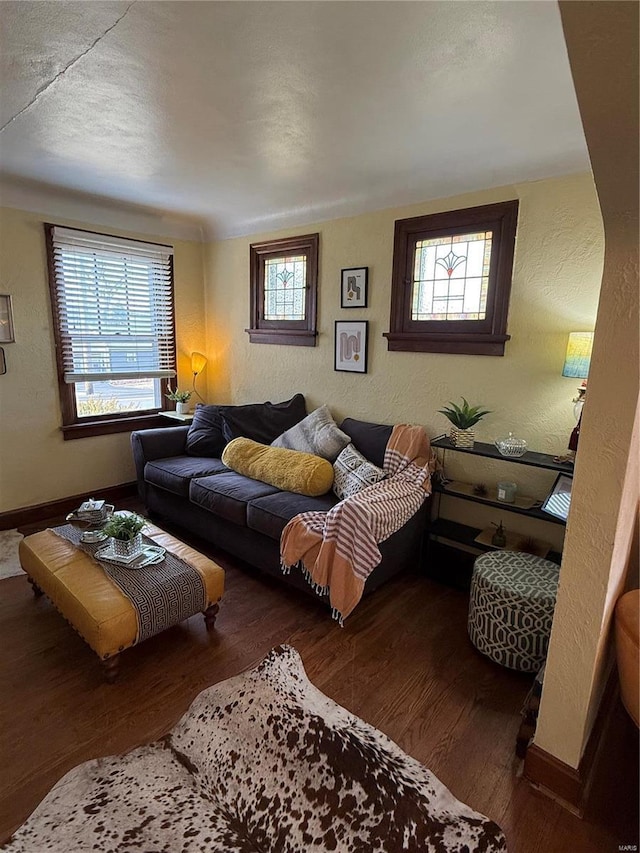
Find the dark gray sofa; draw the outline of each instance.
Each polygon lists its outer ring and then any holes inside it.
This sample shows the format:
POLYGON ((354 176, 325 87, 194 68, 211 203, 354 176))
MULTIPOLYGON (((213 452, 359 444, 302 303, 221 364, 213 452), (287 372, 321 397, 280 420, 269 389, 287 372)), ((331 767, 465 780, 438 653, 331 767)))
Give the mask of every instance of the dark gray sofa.
MULTIPOLYGON (((312 594, 312 590, 300 573, 294 570, 288 576, 281 572, 279 545, 280 535, 287 522, 300 512, 316 510, 327 511, 339 501, 333 492, 316 498, 282 491, 270 485, 246 477, 227 468, 220 459, 187 455, 185 451, 188 426, 134 431, 131 437, 139 494, 151 515, 178 525, 256 568, 312 594)), ((418 563, 426 514, 426 501, 421 510, 406 524, 380 546, 383 559, 366 581, 365 594, 372 592, 383 582, 405 569, 418 563)), ((340 425, 364 456, 381 468, 385 449, 393 427, 347 419, 340 425)))

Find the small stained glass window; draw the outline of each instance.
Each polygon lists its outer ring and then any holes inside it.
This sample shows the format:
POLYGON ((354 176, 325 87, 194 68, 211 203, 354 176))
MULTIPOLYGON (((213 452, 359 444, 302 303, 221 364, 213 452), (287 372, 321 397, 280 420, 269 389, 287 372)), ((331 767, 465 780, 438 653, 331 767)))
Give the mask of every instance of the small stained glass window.
POLYGON ((272 258, 265 260, 264 291, 264 320, 287 320, 292 321, 305 319, 306 267, 306 256, 295 256, 293 257, 272 258))
POLYGON ((250 284, 251 326, 247 331, 252 343, 304 346, 315 346, 317 337, 316 314, 318 269, 319 233, 250 244, 250 284))
POLYGON ((492 231, 483 232, 419 240, 416 244, 415 255, 411 320, 485 320, 492 242, 492 231))

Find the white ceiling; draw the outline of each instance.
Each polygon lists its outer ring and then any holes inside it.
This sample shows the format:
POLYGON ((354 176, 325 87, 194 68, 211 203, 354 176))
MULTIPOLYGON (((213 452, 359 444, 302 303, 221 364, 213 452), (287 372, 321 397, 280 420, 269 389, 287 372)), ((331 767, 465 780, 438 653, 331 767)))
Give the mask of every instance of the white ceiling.
POLYGON ((589 165, 556 2, 139 2, 2 2, 0 49, 0 169, 12 179, 33 181, 201 219, 213 236, 224 237, 285 227, 488 187, 585 170, 589 165))

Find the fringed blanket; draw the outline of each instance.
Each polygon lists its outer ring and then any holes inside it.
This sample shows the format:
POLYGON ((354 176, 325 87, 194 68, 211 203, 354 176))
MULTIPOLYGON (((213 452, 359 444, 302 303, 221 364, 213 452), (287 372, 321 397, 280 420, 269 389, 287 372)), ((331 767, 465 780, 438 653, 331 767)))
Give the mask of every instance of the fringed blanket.
POLYGON ((431 474, 435 467, 435 457, 424 429, 418 426, 395 425, 387 446, 383 465, 387 478, 340 502, 328 512, 308 512, 299 514, 288 523, 282 532, 280 548, 282 566, 285 573, 298 564, 308 581, 319 594, 329 594, 334 617, 342 623, 360 601, 366 579, 382 559, 378 545, 402 527, 418 510, 431 490, 431 474))

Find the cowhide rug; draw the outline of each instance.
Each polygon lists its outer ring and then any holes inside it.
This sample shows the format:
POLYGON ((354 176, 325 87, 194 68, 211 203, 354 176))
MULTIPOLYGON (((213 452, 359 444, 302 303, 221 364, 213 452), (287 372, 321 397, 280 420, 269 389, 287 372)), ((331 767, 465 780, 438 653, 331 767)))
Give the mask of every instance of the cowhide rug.
POLYGON ((407 755, 383 734, 333 702, 308 681, 297 651, 282 645, 272 650, 257 668, 204 690, 165 740, 137 749, 128 754, 89 761, 72 770, 56 785, 5 848, 12 853, 99 851, 103 853, 200 853, 306 853, 311 850, 362 853, 413 851, 440 853, 490 853, 507 850, 499 827, 454 798, 431 772, 407 755))
POLYGON ((16 530, 0 530, 0 579, 16 576, 24 573, 20 565, 18 555, 18 545, 24 536, 16 530))

